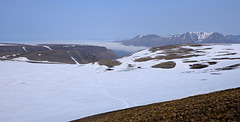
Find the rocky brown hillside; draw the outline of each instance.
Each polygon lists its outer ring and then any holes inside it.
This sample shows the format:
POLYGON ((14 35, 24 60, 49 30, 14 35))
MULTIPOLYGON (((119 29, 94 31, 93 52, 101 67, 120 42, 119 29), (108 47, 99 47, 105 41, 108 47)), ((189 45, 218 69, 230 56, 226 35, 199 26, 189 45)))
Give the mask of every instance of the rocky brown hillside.
POLYGON ((164 102, 158 103, 142 106, 121 110, 105 113, 97 115, 91 116, 73 121, 76 122, 103 122, 112 121, 116 122, 143 121, 200 121, 240 121, 240 87, 231 89, 201 95, 193 96, 182 99, 164 102))
POLYGON ((24 57, 31 61, 32 62, 51 62, 66 63, 73 64, 78 63, 83 64, 93 62, 104 59, 117 59, 118 57, 113 51, 109 50, 104 47, 85 45, 80 45, 60 44, 49 44, 33 45, 13 44, 4 44, 0 45, 0 58, 3 60, 12 60, 24 57))

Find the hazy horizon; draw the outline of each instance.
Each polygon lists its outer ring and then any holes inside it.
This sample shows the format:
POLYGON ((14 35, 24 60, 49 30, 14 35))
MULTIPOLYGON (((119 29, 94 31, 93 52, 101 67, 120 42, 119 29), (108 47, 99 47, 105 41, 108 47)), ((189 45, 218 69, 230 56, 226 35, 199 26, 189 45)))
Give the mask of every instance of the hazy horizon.
POLYGON ((220 32, 226 35, 232 34, 235 35, 240 34, 239 27, 240 15, 239 10, 240 1, 236 0, 204 0, 200 1, 184 0, 180 1, 176 0, 169 1, 165 0, 161 1, 155 0, 136 0, 126 1, 128 0, 114 1, 107 0, 99 1, 95 0, 87 1, 79 1, 75 0, 71 1, 58 1, 54 0, 50 1, 44 0, 39 1, 23 0, 13 0, 9 1, 0 1, 0 14, 1 18, 0 23, 0 42, 5 41, 27 41, 60 40, 94 40, 98 41, 105 40, 112 40, 116 41, 126 39, 128 39, 140 34, 156 34, 161 36, 165 36, 169 34, 201 31, 208 32, 220 32))

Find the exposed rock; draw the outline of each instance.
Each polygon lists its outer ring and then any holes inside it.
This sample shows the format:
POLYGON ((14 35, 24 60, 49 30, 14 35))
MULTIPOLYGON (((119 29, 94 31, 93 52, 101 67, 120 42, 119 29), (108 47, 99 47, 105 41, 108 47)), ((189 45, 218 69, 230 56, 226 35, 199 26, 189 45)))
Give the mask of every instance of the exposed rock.
POLYGON ((99 65, 104 65, 109 67, 110 69, 112 67, 121 65, 121 62, 115 60, 107 59, 103 59, 99 61, 98 62, 99 65))
POLYGON ((210 61, 206 63, 210 64, 208 65, 214 65, 218 63, 214 61, 210 61))
POLYGON ((199 62, 197 60, 184 60, 183 63, 188 63, 199 62))
POLYGON ((175 67, 176 65, 176 63, 172 61, 167 61, 169 62, 165 62, 152 66, 152 68, 157 68, 170 69, 175 67))
POLYGON ((25 57, 30 60, 37 61, 45 61, 52 62, 67 63, 71 64, 78 63, 83 64, 93 62, 95 62, 99 60, 107 58, 111 59, 115 59, 119 57, 112 51, 104 47, 94 46, 85 45, 55 44, 49 44, 33 45, 13 44, 9 44, 6 46, 0 46, 0 56, 4 56, 4 60, 10 60, 14 58, 21 57, 25 57))
POLYGON ((208 67, 208 65, 202 64, 193 64, 188 66, 190 66, 190 69, 200 69, 208 67))
POLYGON ((240 62, 239 64, 235 64, 233 65, 221 68, 220 68, 215 69, 219 71, 222 70, 232 70, 237 68, 240 67, 240 62))

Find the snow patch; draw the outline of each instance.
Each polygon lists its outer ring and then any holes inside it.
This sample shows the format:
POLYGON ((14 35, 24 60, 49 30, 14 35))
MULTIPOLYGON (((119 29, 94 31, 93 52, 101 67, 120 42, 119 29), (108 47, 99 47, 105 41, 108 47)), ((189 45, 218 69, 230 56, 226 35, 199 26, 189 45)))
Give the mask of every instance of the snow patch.
POLYGON ((83 45, 67 45, 62 47, 70 47, 83 46, 89 46, 87 45, 81 44, 83 45))
POLYGON ((0 46, 14 46, 11 44, 6 44, 0 43, 0 46))
POLYGON ((46 49, 53 50, 48 46, 44 45, 43 47, 48 48, 46 49))
POLYGON ((24 47, 22 47, 25 52, 27 52, 26 48, 24 47))
POLYGON ((71 58, 77 65, 81 65, 77 62, 77 60, 71 56, 71 58))
POLYGON ((19 58, 14 58, 11 60, 16 61, 25 61, 23 62, 27 61, 30 61, 28 58, 24 57, 17 57, 19 58))

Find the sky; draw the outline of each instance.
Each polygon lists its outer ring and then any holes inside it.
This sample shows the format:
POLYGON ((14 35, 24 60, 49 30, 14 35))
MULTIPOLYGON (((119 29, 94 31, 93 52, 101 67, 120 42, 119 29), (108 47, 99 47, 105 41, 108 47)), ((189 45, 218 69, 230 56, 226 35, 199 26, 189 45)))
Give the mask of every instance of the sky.
POLYGON ((62 40, 80 40, 115 41, 132 38, 140 34, 156 34, 162 36, 177 33, 182 33, 195 31, 214 32, 220 32, 226 35, 232 34, 235 35, 240 35, 240 0, 0 0, 0 42, 7 41, 39 41, 62 40))

